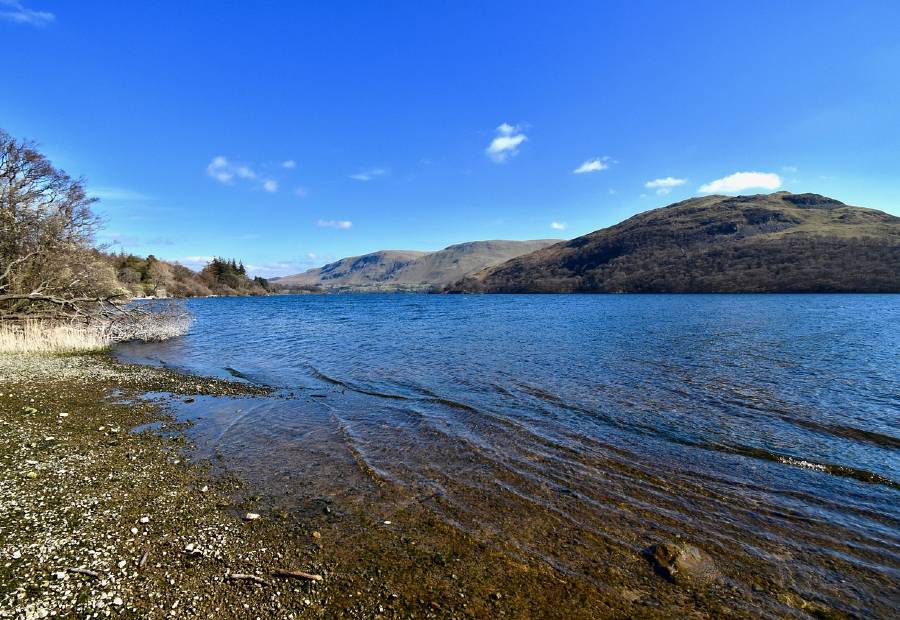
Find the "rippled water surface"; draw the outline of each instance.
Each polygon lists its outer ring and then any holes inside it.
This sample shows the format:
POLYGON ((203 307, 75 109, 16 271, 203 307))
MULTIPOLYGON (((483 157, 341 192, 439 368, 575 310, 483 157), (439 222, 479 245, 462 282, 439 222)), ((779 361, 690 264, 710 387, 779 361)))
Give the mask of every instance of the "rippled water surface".
POLYGON ((764 573, 771 582, 850 612, 884 614, 896 606, 900 559, 900 296, 501 296, 337 295, 194 300, 188 303, 197 320, 189 336, 163 344, 120 346, 120 357, 274 385, 289 398, 213 402, 181 413, 203 412, 193 432, 201 448, 224 457, 287 503, 317 497, 375 512, 387 519, 413 504, 454 527, 581 579, 597 580, 598 551, 629 558, 646 545, 680 536, 697 542, 738 568, 764 573))

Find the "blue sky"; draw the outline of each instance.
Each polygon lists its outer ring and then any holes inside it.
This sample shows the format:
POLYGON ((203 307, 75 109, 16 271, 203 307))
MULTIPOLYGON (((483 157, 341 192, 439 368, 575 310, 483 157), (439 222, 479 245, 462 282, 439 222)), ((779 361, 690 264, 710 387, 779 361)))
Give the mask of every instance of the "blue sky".
POLYGON ((206 255, 235 256, 265 275, 296 272, 343 256, 390 248, 431 250, 467 240, 572 237, 619 222, 632 214, 706 192, 753 193, 778 189, 811 191, 900 215, 900 1, 676 2, 127 2, 0 0, 0 33, 5 59, 0 91, 0 126, 18 137, 34 139, 63 170, 86 179, 108 224, 101 240, 140 254, 149 253, 195 265, 206 255))

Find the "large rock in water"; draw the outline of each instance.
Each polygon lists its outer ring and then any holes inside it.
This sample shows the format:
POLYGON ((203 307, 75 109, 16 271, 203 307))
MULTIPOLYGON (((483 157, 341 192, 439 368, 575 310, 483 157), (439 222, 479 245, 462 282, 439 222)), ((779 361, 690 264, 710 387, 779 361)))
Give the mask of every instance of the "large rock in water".
POLYGON ((712 558, 698 547, 684 543, 677 544, 667 543, 661 543, 652 546, 645 550, 645 554, 660 575, 672 581, 690 580, 701 583, 710 582, 718 579, 719 573, 712 558))

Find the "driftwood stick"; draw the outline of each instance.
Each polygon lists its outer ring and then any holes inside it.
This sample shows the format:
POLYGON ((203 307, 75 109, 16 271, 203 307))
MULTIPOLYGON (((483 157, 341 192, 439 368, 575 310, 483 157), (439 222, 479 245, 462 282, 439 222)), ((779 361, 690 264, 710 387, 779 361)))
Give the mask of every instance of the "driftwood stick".
POLYGON ((267 581, 255 575, 249 574, 233 573, 229 575, 226 575, 226 579, 231 580, 239 580, 250 581, 254 582, 258 584, 267 586, 270 585, 267 581))
POLYGON ((97 572, 84 568, 73 567, 69 567, 65 570, 70 573, 75 573, 85 575, 94 578, 99 578, 99 574, 97 572))
POLYGON ((272 574, 276 577, 301 579, 319 582, 323 581, 323 577, 321 575, 308 573, 300 571, 292 571, 277 569, 272 574))

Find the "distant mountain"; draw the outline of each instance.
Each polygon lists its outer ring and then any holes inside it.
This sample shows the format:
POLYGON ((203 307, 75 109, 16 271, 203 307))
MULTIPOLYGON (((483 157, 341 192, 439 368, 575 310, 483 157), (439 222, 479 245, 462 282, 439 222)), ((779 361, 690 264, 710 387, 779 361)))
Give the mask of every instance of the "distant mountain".
POLYGON ((616 225, 527 254, 469 276, 445 289, 452 292, 900 292, 900 218, 880 211, 850 206, 822 195, 778 192, 767 195, 698 197, 637 215, 616 225))
POLYGON ((440 251, 429 252, 386 250, 360 256, 345 258, 333 263, 295 275, 272 279, 274 285, 281 289, 300 288, 330 290, 368 290, 372 291, 417 290, 427 290, 444 287, 468 275, 558 242, 560 240, 546 240, 520 241, 495 240, 470 242, 450 246, 440 251))
POLYGON ((410 251, 384 250, 360 256, 349 257, 299 274, 271 279, 279 287, 364 287, 377 285, 391 278, 394 273, 411 262, 426 255, 426 252, 410 251))

